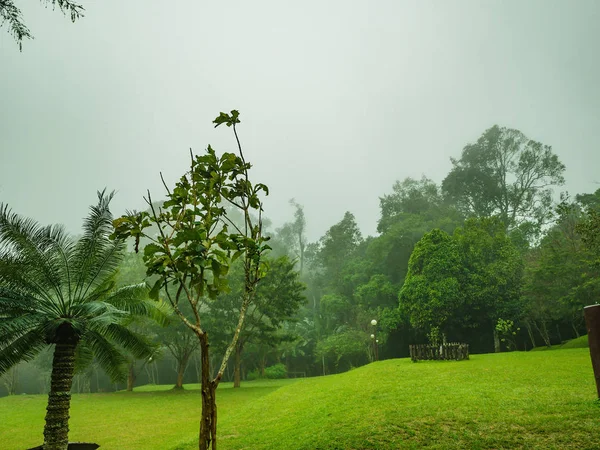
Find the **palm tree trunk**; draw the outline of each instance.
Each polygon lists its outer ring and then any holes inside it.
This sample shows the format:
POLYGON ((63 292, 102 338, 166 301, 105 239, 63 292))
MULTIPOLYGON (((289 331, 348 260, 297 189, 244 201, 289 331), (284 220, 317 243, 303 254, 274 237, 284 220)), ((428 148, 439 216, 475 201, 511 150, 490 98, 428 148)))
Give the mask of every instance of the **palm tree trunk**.
POLYGON ((44 429, 44 450, 66 450, 68 445, 68 426, 72 384, 74 373, 76 343, 71 342, 69 343, 57 343, 54 352, 51 379, 51 383, 44 429))

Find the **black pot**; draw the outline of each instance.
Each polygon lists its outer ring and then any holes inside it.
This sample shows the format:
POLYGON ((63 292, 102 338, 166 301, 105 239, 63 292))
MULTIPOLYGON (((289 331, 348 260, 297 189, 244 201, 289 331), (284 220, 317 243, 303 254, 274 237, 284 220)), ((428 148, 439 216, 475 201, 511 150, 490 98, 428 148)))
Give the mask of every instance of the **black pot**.
MULTIPOLYGON (((68 443, 68 450, 95 450, 97 449, 101 446, 95 443, 71 442, 73 443, 68 443)), ((43 445, 41 445, 30 449, 27 450, 43 450, 43 445)))

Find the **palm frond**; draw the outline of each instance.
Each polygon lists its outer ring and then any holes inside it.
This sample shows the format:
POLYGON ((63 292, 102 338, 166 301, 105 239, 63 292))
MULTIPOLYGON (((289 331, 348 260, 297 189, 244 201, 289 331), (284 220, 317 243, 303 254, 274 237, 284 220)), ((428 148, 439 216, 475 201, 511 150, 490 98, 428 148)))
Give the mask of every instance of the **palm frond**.
POLYGON ((115 192, 106 195, 104 191, 98 193, 98 204, 90 208, 91 212, 85 220, 83 226, 84 232, 74 248, 72 264, 77 272, 75 287, 75 297, 84 298, 116 270, 122 257, 122 251, 126 248, 123 240, 110 240, 109 237, 113 230, 112 221, 112 215, 109 208, 110 202, 115 192))
POLYGON ((18 337, 0 348, 0 375, 4 374, 9 369, 20 362, 24 361, 28 361, 32 359, 47 345, 44 338, 44 333, 38 329, 34 329, 18 337))
POLYGON ((29 295, 43 302, 52 303, 56 302, 50 293, 48 288, 43 282, 39 283, 40 277, 37 276, 36 269, 11 256, 0 257, 0 285, 7 291, 19 292, 22 295, 29 295), (28 274, 27 267, 31 267, 28 274))
POLYGON ((95 355, 96 360, 101 367, 113 381, 119 381, 125 378, 127 367, 127 360, 124 355, 120 352, 116 346, 111 343, 95 330, 88 330, 84 337, 83 344, 89 347, 95 355))
POLYGON ((16 338, 25 334, 32 330, 42 328, 46 320, 46 315, 41 313, 27 313, 5 318, 0 318, 0 348, 3 348, 16 338))
POLYGON ((36 311, 37 302, 35 298, 27 294, 0 286, 0 318, 5 317, 7 318, 36 311))
POLYGON ((111 324, 104 334, 109 340, 115 343, 128 352, 137 358, 148 358, 153 355, 154 345, 142 335, 138 334, 119 324, 111 324))
POLYGON ((73 317, 80 321, 85 322, 88 326, 99 330, 104 328, 113 323, 122 321, 129 317, 129 313, 118 308, 107 302, 96 301, 92 302, 81 303, 72 307, 73 317))
POLYGON ((63 311, 67 310, 67 302, 65 298, 70 284, 70 276, 68 258, 73 246, 73 241, 66 233, 62 226, 49 226, 43 227, 33 220, 22 218, 11 212, 6 205, 0 207, 0 283, 24 290, 57 306, 49 309, 59 309, 63 311))
POLYGON ((139 284, 122 287, 115 291, 108 297, 104 301, 113 305, 120 310, 126 311, 133 316, 148 317, 155 321, 162 326, 166 326, 170 321, 171 308, 162 302, 158 302, 148 299, 149 287, 144 283, 139 284))
POLYGON ((57 249, 69 244, 69 239, 61 226, 42 227, 34 220, 21 217, 10 210, 7 205, 0 204, 0 259, 11 260, 13 272, 4 270, 0 276, 0 281, 10 282, 11 274, 23 278, 21 271, 27 269, 28 277, 34 278, 35 284, 43 286, 54 293, 58 299, 62 299, 61 273, 65 266, 60 262, 64 259, 56 256, 57 249))
POLYGON ((75 373, 81 373, 85 371, 93 362, 94 358, 94 354, 92 349, 87 344, 85 340, 81 340, 76 349, 75 358, 75 373))

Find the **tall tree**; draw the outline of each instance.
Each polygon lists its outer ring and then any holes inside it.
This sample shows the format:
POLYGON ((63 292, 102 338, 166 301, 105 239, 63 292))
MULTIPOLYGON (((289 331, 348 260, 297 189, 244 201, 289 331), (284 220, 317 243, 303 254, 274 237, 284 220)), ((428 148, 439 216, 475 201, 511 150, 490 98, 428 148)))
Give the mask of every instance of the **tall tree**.
POLYGON ((563 175, 565 168, 551 147, 528 138, 520 131, 495 125, 483 133, 476 143, 466 145, 459 160, 451 157, 452 169, 442 183, 443 192, 461 208, 467 216, 483 217, 498 216, 510 232, 516 229, 530 236, 539 233, 541 225, 547 221, 552 210, 552 187, 564 184, 563 175))
POLYGON ((447 204, 444 199, 441 191, 437 184, 424 175, 419 181, 409 177, 401 181, 396 181, 393 186, 391 194, 387 194, 380 198, 380 202, 381 216, 378 223, 377 230, 381 233, 388 231, 391 226, 405 218, 411 215, 417 215, 422 217, 426 222, 444 216, 457 215, 447 204))
POLYGON ((268 194, 268 188, 262 183, 253 184, 248 177, 252 165, 246 161, 235 125, 240 123, 238 111, 234 110, 230 114, 222 113, 213 121, 216 127, 223 124, 232 128, 238 147, 238 154, 226 153, 218 157, 210 145, 203 156, 191 156, 191 166, 172 190, 167 187, 167 199, 159 209, 154 207, 149 191, 146 200, 152 212, 131 213, 115 220, 115 237, 135 237, 137 249, 141 237, 151 240, 144 248, 144 259, 148 275, 157 277, 150 294, 156 299, 163 290, 179 319, 191 330, 199 341, 202 361, 201 387, 202 401, 202 415, 200 423, 199 450, 217 449, 217 434, 216 391, 244 324, 247 310, 254 300, 259 281, 265 276, 267 269, 264 256, 270 247, 265 242, 269 239, 263 235, 261 194, 268 194), (226 275, 232 262, 241 257, 244 269, 244 289, 234 334, 226 349, 215 377, 211 377, 208 333, 202 320, 207 310, 206 304, 217 300, 219 294, 228 290, 226 275), (227 215, 225 203, 235 207, 243 216, 243 223, 240 227, 227 215), (180 306, 180 301, 188 303, 190 314, 186 315, 180 306), (153 223, 158 227, 158 235, 147 233, 153 223), (176 295, 171 295, 170 288, 174 288, 176 295))
POLYGON ((305 253, 307 244, 306 233, 306 221, 303 206, 296 202, 295 199, 291 199, 289 203, 294 207, 294 221, 284 224, 277 232, 278 237, 293 253, 289 256, 293 256, 299 260, 299 271, 302 276, 304 271, 305 253))
POLYGON ((30 360, 47 346, 54 346, 51 381, 44 433, 44 450, 66 450, 68 441, 70 397, 75 365, 76 352, 89 358, 93 355, 102 368, 113 378, 121 378, 126 371, 127 360, 121 349, 140 357, 147 357, 152 351, 144 338, 128 329, 126 325, 132 315, 152 315, 155 310, 154 304, 147 301, 147 290, 144 284, 115 288, 115 273, 124 249, 124 241, 107 239, 112 230, 112 216, 108 208, 112 196, 103 193, 98 193, 98 203, 85 221, 83 236, 77 240, 68 236, 61 226, 41 226, 32 220, 22 218, 10 211, 7 205, 0 205, 0 375, 21 361, 30 360))
MULTIPOLYGON (((19 46, 21 51, 23 39, 33 39, 31 32, 24 23, 21 10, 16 5, 14 0, 0 0, 0 26, 7 25, 9 33, 13 35, 19 46)), ((72 22, 82 17, 84 10, 83 6, 70 0, 41 0, 47 5, 51 4, 53 8, 57 6, 64 15, 69 14, 70 18, 72 22)))
POLYGON ((325 278, 330 285, 336 284, 341 282, 342 269, 344 265, 357 249, 363 240, 354 216, 351 212, 346 212, 342 220, 330 228, 320 240, 317 258, 324 271, 325 278))

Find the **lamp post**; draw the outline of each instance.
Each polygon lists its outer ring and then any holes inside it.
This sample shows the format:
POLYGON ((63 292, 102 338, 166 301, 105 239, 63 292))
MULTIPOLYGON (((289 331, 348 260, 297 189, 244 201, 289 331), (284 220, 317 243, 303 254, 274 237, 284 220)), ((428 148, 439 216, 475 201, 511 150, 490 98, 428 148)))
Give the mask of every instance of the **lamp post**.
POLYGON ((371 338, 373 341, 374 348, 375 360, 378 361, 378 340, 376 337, 376 330, 377 320, 373 319, 372 321, 371 319, 371 325, 374 327, 373 334, 371 334, 371 338))

